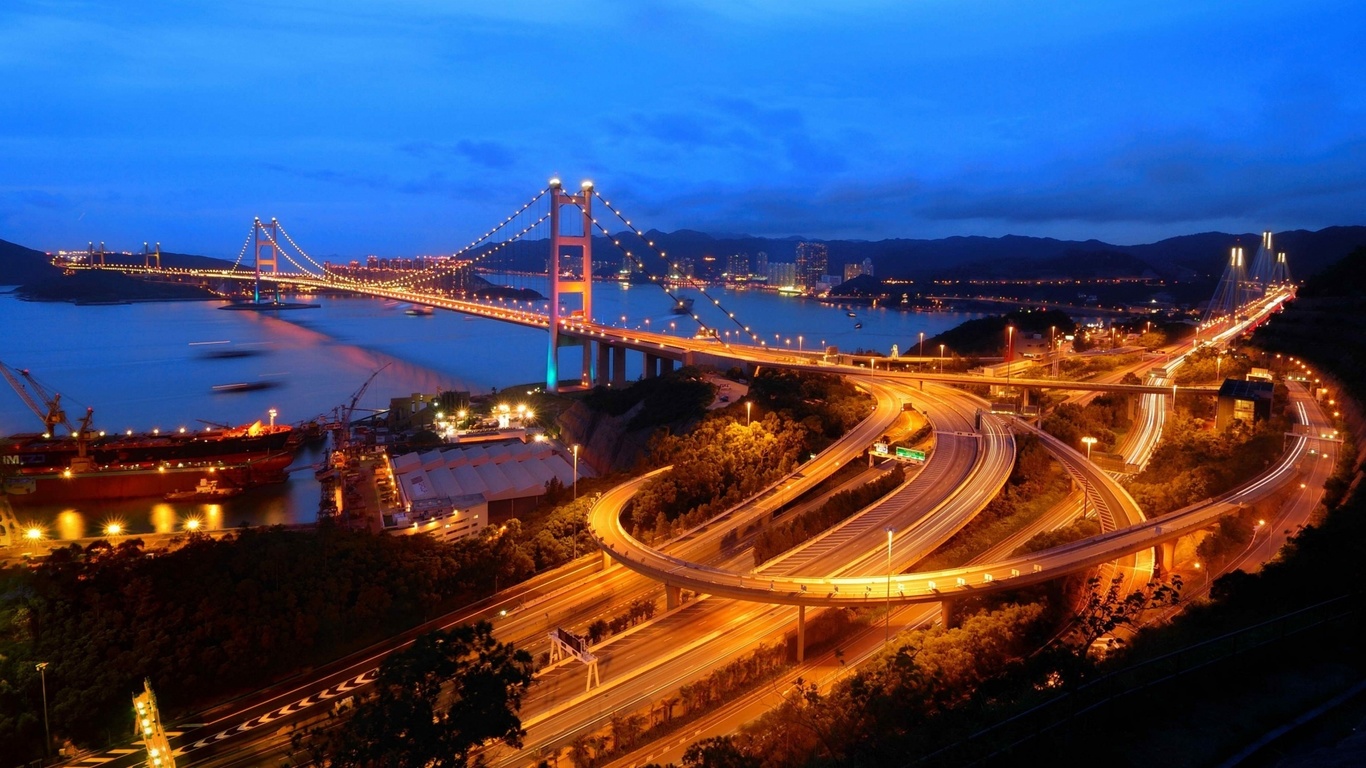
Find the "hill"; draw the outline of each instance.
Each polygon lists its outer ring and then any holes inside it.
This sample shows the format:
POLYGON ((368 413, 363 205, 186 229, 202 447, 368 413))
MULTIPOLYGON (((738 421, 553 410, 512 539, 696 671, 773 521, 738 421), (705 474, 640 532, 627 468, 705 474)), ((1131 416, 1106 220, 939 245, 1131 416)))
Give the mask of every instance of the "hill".
POLYGON ((51 265, 49 256, 43 252, 0 239, 0 285, 18 285, 55 276, 59 271, 51 265))
MULTIPOLYGON (((1221 276, 1231 245, 1242 243, 1250 260, 1261 239, 1260 232, 1234 233, 1211 232, 1185 235, 1141 245, 1116 245, 1097 240, 1064 240, 1010 235, 1001 237, 963 236, 938 239, 822 240, 798 237, 765 238, 742 235, 714 236, 688 229, 666 233, 651 229, 644 237, 656 245, 652 250, 630 232, 594 239, 595 260, 618 266, 625 256, 612 240, 619 240, 651 274, 664 274, 665 264, 653 251, 662 250, 674 264, 689 260, 700 277, 715 277, 726 269, 730 254, 748 254, 751 265, 762 251, 770 263, 795 261, 797 244, 807 239, 827 245, 829 274, 840 274, 844 265, 872 259, 877 277, 915 280, 1012 278, 1017 279, 1145 277, 1164 280, 1211 281, 1221 276)), ((1366 243, 1366 226, 1339 226, 1314 231, 1298 230, 1275 233, 1275 249, 1286 251, 1293 277, 1309 277, 1366 243)), ((511 270, 544 271, 547 250, 544 240, 524 240, 502 250, 491 262, 511 270)))

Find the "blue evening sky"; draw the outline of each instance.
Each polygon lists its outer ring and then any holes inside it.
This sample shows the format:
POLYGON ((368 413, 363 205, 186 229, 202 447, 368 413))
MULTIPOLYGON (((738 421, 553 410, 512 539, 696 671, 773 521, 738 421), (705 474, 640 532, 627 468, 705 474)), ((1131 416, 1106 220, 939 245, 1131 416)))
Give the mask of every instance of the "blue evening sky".
POLYGON ((597 2, 362 0, 3 0, 0 11, 0 237, 48 250, 99 241, 126 250, 157 239, 169 250, 233 257, 255 217, 277 216, 313 254, 347 257, 452 252, 510 213, 556 174, 573 184, 586 177, 644 227, 828 239, 1023 234, 1135 243, 1204 230, 1260 231, 1366 223, 1366 6, 1356 1, 1114 2, 947 0, 601 0, 597 2))

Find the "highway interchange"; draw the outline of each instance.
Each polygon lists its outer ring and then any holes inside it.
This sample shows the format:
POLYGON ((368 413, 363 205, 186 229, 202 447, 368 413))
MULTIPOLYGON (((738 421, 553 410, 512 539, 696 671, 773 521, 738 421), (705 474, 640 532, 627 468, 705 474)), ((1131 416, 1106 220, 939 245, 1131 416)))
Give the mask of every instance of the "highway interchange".
MULTIPOLYGON (((593 509, 591 529, 622 568, 589 557, 543 575, 278 691, 262 693, 200 717, 198 727, 173 737, 181 765, 225 766, 275 764, 289 760, 288 734, 301 724, 320 722, 332 705, 364 687, 381 657, 403 646, 418 632, 483 618, 493 620, 500 639, 536 650, 554 627, 576 629, 634 599, 658 595, 660 581, 693 590, 701 596, 596 646, 603 685, 586 691, 584 669, 572 660, 545 668, 525 701, 522 716, 528 734, 524 750, 493 750, 488 757, 496 765, 521 765, 599 728, 615 714, 635 711, 763 642, 778 640, 793 630, 797 605, 851 605, 890 602, 898 628, 928 622, 943 599, 1053 578, 1057 575, 1128 558, 1122 570, 1144 581, 1152 572, 1153 542, 1208 526, 1216 517, 1316 474, 1303 471, 1312 438, 1294 438, 1283 460, 1238 490, 1149 522, 1121 486, 1071 448, 1043 435, 1045 444, 1079 482, 1091 510, 1099 510, 1103 531, 1098 537, 1024 557, 1008 557, 1026 533, 1066 524, 1078 514, 1075 494, 1037 523, 968 566, 929 573, 900 574, 963 527, 1001 489, 1015 460, 1010 424, 986 411, 986 403, 928 377, 841 368, 771 350, 751 350, 756 361, 848 374, 877 399, 873 415, 797 472, 731 510, 655 550, 633 541, 620 526, 618 513, 640 480, 605 493, 593 509), (935 427, 935 448, 925 465, 887 498, 807 544, 755 569, 747 547, 723 549, 720 541, 731 531, 743 532, 822 481, 837 468, 853 461, 892 424, 906 403, 924 412, 935 427), (889 579, 886 529, 894 529, 889 579)), ((1157 377, 1133 391, 1143 397, 1144 421, 1124 453, 1145 462, 1160 432, 1167 382, 1157 377)), ((1301 424, 1322 425, 1324 415, 1302 390, 1293 391, 1301 424)), ((125 751, 74 764, 135 765, 137 755, 125 751)), ((871 630, 849 641, 855 660, 876 649, 871 630)), ((806 664, 836 676, 826 655, 806 664)), ((670 338, 670 342, 712 350, 706 343, 670 338)))

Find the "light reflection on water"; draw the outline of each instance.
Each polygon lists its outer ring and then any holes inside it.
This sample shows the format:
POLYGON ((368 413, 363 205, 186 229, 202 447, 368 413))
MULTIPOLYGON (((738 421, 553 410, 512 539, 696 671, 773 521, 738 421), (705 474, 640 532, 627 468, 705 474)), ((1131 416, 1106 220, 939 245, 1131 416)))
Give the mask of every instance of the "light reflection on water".
MULTIPOLYGON (((201 429, 207 424, 248 424, 276 408, 281 422, 290 423, 330 413, 347 402, 373 371, 385 366, 357 405, 356 417, 387 406, 390 397, 452 389, 486 393, 491 389, 542 382, 545 374, 545 331, 440 311, 431 316, 407 316, 400 305, 353 297, 309 297, 320 309, 273 313, 218 310, 215 302, 175 302, 101 306, 24 302, 3 294, 0 312, 9 327, 25 329, 0 340, 0 361, 28 370, 51 391, 61 392, 68 414, 93 406, 97 430, 201 429), (271 388, 226 394, 213 392, 217 384, 268 382, 271 388), (211 356, 226 349, 245 354, 211 356)), ((288 483, 259 488, 216 504, 176 503, 147 499, 17 511, 21 522, 41 524, 50 536, 69 539, 98 534, 110 521, 121 521, 128 534, 180 531, 190 518, 213 530, 249 525, 310 523, 316 519, 320 491, 310 466, 324 458, 321 446, 301 449, 288 483)), ((978 315, 903 312, 895 309, 830 305, 758 291, 708 291, 773 345, 812 348, 821 344, 889 350, 893 343, 909 355, 921 330, 928 337, 978 315)), ((671 314, 672 300, 655 286, 595 284, 594 315, 624 326, 693 336, 698 327, 689 317, 671 314)), ((0 387, 0 434, 35 431, 42 425, 17 397, 0 387)), ((710 327, 737 332, 720 311, 694 289, 680 291, 697 299, 696 311, 710 327)), ((582 351, 573 347, 561 350, 561 374, 566 379, 576 377, 582 351)), ((546 292, 545 277, 508 277, 499 282, 546 292)), ((634 354, 627 357, 629 378, 641 375, 643 362, 634 354)))

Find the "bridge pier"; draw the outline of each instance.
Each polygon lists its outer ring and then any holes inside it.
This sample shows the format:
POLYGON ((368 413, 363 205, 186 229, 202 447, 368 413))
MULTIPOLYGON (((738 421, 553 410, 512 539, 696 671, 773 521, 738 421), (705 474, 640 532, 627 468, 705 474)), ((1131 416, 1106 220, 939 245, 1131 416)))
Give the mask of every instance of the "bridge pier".
POLYGON ((613 560, 606 549, 601 550, 602 566, 601 570, 606 571, 613 565, 613 560))
POLYGON ((799 605, 797 627, 796 650, 796 660, 799 664, 804 662, 805 654, 805 621, 806 605, 799 605))
POLYGON ((1170 573, 1174 566, 1176 542, 1174 539, 1162 542, 1154 548, 1155 554, 1155 559, 1160 573, 1164 575, 1170 573))
POLYGON ((659 372, 661 376, 671 372, 674 370, 674 359, 667 357, 660 357, 659 360, 660 371, 659 372))
POLYGON ((619 386, 623 386, 627 384, 626 364, 627 351, 625 347, 614 346, 611 350, 612 362, 612 371, 611 378, 612 384, 619 386))
POLYGON ((665 585, 666 606, 666 610, 672 610, 681 606, 681 588, 677 586, 666 583, 665 585))
POLYGON ((940 601, 941 616, 941 620, 945 629, 951 629, 958 628, 961 623, 960 609, 959 600, 955 598, 945 598, 940 601))
POLYGON ((652 379, 658 376, 661 359, 658 355, 647 353, 645 354, 644 375, 644 379, 652 379))
POLYGON ((596 342, 597 352, 597 369, 592 383, 596 386, 607 386, 610 380, 609 377, 610 366, 609 362, 610 348, 606 343, 600 341, 596 342))

